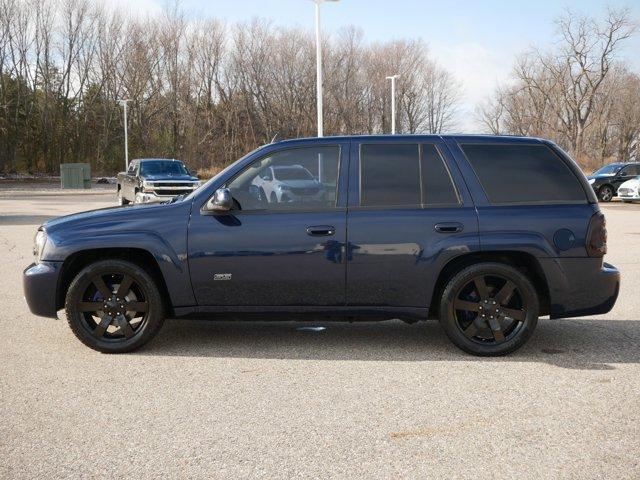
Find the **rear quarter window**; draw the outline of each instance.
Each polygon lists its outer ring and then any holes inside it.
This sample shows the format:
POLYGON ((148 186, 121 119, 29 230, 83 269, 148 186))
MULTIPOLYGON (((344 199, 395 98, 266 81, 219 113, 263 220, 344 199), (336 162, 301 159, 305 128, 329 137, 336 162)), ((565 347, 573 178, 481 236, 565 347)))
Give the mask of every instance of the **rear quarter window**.
POLYGON ((461 147, 472 166, 490 202, 497 204, 524 203, 587 202, 586 195, 579 180, 561 158, 545 145, 472 144, 462 144, 461 147))

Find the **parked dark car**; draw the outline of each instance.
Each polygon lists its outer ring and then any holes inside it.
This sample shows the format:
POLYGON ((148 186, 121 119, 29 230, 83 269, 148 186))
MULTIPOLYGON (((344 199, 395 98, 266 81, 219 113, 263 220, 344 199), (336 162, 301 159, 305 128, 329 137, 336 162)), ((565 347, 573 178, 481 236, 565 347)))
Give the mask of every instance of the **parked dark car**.
POLYGON ((142 346, 158 332, 165 317, 237 317, 259 314, 259 318, 309 315, 351 320, 400 318, 409 322, 437 317, 450 339, 463 350, 478 355, 500 355, 516 350, 530 338, 540 315, 558 318, 608 313, 616 301, 620 279, 618 270, 602 261, 606 250, 606 224, 593 191, 577 165, 553 143, 540 139, 490 136, 394 136, 331 137, 285 141, 263 146, 239 160, 190 195, 167 204, 114 208, 76 214, 51 220, 38 229, 35 250, 36 261, 24 271, 24 293, 32 313, 53 318, 63 306, 71 329, 85 345, 103 352, 127 352, 142 346), (253 182, 265 169, 286 165, 302 165, 331 195, 319 197, 314 192, 301 201, 269 202, 253 182))
POLYGON ((149 203, 166 202, 179 195, 189 194, 200 186, 200 182, 196 176, 190 173, 186 166, 181 161, 173 159, 137 159, 131 161, 127 171, 119 173, 117 177, 117 195, 118 205, 124 205, 130 203, 149 203))
POLYGON ((599 200, 603 202, 609 202, 617 195, 617 191, 621 184, 640 175, 640 163, 611 163, 599 169, 587 178, 599 200))

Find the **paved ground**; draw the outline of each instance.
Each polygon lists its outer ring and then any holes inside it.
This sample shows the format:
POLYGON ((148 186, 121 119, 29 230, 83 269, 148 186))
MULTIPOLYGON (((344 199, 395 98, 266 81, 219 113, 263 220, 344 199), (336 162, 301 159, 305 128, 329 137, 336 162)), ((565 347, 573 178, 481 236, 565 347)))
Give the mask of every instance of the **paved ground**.
POLYGON ((139 353, 116 356, 101 355, 84 347, 72 335, 65 322, 34 317, 28 311, 21 293, 21 271, 31 260, 31 246, 36 225, 53 215, 106 206, 114 200, 112 194, 57 195, 52 193, 0 192, 0 299, 0 478, 158 477, 227 478, 381 478, 640 478, 640 294, 640 205, 614 204, 604 207, 609 223, 609 260, 623 270, 622 294, 613 312, 603 317, 557 321, 541 320, 533 338, 524 349, 504 359, 480 359, 468 356, 451 346, 436 322, 407 325, 400 322, 332 324, 323 332, 298 331, 294 323, 224 323, 169 321, 153 343, 139 353))

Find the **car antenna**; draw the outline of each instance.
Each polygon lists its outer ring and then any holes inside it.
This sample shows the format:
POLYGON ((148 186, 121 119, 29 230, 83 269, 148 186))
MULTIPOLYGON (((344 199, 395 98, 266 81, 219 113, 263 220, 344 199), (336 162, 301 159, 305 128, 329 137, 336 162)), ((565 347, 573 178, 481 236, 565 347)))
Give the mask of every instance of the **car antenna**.
POLYGON ((271 142, 269 143, 273 144, 278 136, 278 133, 276 133, 271 140, 271 142))

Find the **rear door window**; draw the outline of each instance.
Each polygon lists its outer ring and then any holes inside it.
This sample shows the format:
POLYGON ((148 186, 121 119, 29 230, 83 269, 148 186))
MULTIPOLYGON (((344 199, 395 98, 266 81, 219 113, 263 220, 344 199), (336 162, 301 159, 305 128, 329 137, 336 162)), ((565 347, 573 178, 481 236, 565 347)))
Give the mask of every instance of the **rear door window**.
POLYGON ((362 206, 398 206, 421 205, 421 182, 419 144, 363 144, 360 150, 360 202, 362 206))
POLYGON ((459 198, 450 174, 436 146, 432 144, 422 144, 422 158, 423 186, 424 197, 423 204, 436 206, 439 205, 455 205, 459 204, 459 198))
POLYGON ((586 202, 586 194, 581 184, 576 176, 558 155, 545 145, 521 144, 462 144, 461 147, 475 171, 490 202, 496 204, 574 202, 586 202))
POLYGON ((449 172, 435 144, 419 144, 362 144, 360 152, 360 206, 438 206, 459 204, 459 198, 449 172))

